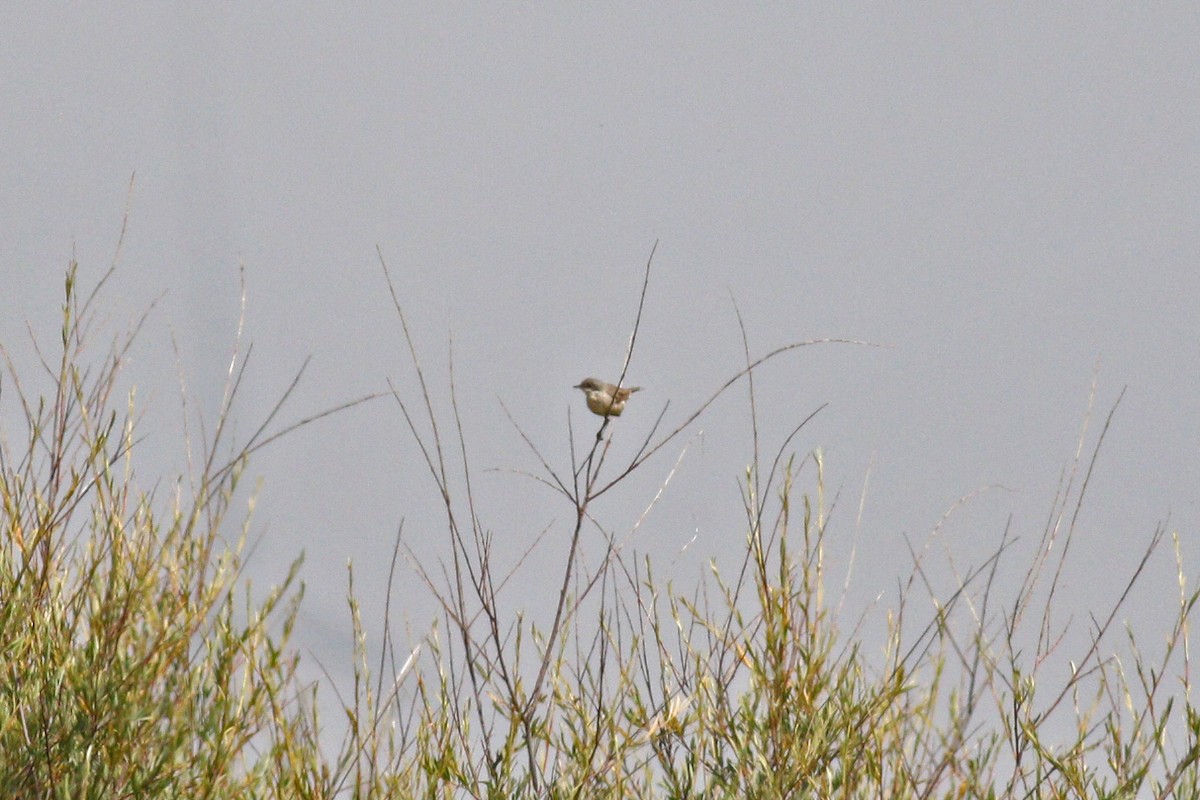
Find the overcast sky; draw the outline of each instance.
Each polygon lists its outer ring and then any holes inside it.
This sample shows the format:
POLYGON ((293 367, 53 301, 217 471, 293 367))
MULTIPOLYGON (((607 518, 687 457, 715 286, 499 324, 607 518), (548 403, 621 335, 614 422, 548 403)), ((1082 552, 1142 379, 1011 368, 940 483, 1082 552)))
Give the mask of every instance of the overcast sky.
MULTIPOLYGON (((506 558, 516 558, 543 529, 567 531, 571 508, 522 474, 538 468, 500 404, 557 467, 568 463, 567 408, 581 443, 595 431, 574 383, 619 374, 647 258, 657 241, 644 318, 628 381, 645 387, 613 429, 616 452, 630 455, 666 402, 674 426, 744 364, 735 301, 755 355, 786 343, 832 336, 887 345, 806 347, 769 362, 756 382, 763 448, 772 455, 798 420, 828 403, 791 446, 800 455, 823 447, 830 492, 842 491, 830 530, 833 566, 843 569, 859 544, 848 603, 860 609, 908 570, 905 535, 918 544, 966 494, 940 535, 959 566, 979 563, 997 547, 1006 525, 1030 547, 1040 536, 1097 386, 1085 455, 1118 395, 1125 389, 1090 489, 1064 603, 1079 614, 1104 607, 1159 523, 1181 533, 1193 573, 1200 557, 1200 12, 1188 4, 903 4, 811 6, 588 4, 71 4, 16 3, 0 9, 0 338, 32 373, 26 323, 52 344, 65 265, 74 253, 86 285, 111 265, 127 205, 128 231, 103 306, 117 332, 161 295, 128 370, 147 409, 140 475, 147 484, 183 463, 174 334, 194 404, 211 421, 235 338, 242 266, 254 363, 236 415, 243 436, 255 428, 307 356, 314 359, 289 409, 293 420, 393 383, 407 402, 420 398, 375 250, 386 258, 447 426, 448 340, 483 518, 506 558)), ((447 552, 436 492, 395 402, 384 399, 309 427, 263 454, 250 471, 263 479, 251 576, 265 587, 303 550, 308 591, 297 641, 338 673, 349 661, 345 563, 353 559, 371 622, 377 625, 391 543, 401 519, 412 547, 431 560, 447 552)), ((745 530, 737 485, 753 455, 745 385, 716 402, 692 432, 594 509, 610 529, 626 535, 687 445, 678 473, 629 546, 660 559, 663 576, 693 586, 709 560, 739 553, 745 530)), ((1133 608, 1157 634, 1176 600, 1167 550, 1133 608)), ((556 572, 561 553, 551 538, 508 603, 540 603, 539 577, 556 572)), ((417 637, 436 610, 407 572, 400 602, 417 637)), ((1025 562, 1005 565, 1014 582, 1025 562)))

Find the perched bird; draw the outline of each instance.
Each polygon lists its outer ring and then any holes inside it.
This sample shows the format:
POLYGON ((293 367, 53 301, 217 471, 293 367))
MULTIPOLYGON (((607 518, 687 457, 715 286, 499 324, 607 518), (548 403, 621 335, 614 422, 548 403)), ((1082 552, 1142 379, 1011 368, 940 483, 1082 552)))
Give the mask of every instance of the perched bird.
POLYGON ((625 387, 619 388, 612 384, 593 378, 587 378, 574 388, 580 389, 585 392, 588 409, 597 415, 607 417, 611 416, 615 417, 621 415, 630 396, 634 392, 639 391, 643 387, 625 387))

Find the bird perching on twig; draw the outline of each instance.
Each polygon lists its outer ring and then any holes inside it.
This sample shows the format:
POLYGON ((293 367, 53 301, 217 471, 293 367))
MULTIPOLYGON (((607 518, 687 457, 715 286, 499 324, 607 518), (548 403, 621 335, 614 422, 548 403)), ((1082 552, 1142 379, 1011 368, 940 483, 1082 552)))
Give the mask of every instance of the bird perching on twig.
POLYGON ((642 387, 618 387, 612 384, 593 378, 587 378, 573 388, 581 389, 585 393, 587 406, 594 414, 607 418, 621 415, 631 394, 642 389, 642 387))

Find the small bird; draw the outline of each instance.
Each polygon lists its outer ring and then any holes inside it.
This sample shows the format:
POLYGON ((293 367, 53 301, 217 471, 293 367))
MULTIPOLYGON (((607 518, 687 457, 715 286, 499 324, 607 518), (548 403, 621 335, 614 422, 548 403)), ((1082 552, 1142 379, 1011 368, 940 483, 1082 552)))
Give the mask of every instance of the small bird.
POLYGON ((575 387, 584 391, 588 408, 595 414, 603 417, 620 416, 632 392, 640 391, 642 387, 625 387, 619 388, 612 384, 593 378, 587 378, 575 387))

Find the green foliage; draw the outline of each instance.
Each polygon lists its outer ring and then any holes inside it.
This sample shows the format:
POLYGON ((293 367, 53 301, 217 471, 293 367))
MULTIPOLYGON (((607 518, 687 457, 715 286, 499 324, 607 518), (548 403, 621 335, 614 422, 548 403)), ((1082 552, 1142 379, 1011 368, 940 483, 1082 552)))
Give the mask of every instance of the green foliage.
MULTIPOLYGON (((420 413, 395 393, 446 514, 447 566, 434 571, 409 561, 444 612, 418 641, 397 648, 385 618, 382 654, 372 657, 350 574, 350 621, 356 640, 353 693, 338 710, 350 724, 348 736, 336 754, 322 748, 316 710, 330 692, 296 681, 297 654, 287 645, 301 593, 293 588, 300 564, 257 601, 241 573, 248 515, 232 513, 249 456, 263 441, 223 445, 231 392, 195 474, 153 483, 160 495, 137 489, 133 394, 119 414, 115 391, 132 335, 118 341, 99 365, 85 361, 95 292, 82 303, 69 270, 60 345, 45 391, 29 391, 11 365, 5 385, 24 415, 22 445, 0 447, 0 796, 19 798, 207 797, 352 798, 1051 798, 1200 797, 1200 717, 1190 703, 1187 634, 1197 594, 1188 590, 1177 544, 1178 609, 1155 656, 1146 655, 1132 631, 1114 643, 1126 596, 1166 537, 1158 530, 1110 609, 1094 616, 1081 650, 1068 654, 1068 627, 1052 624, 1055 596, 1091 468, 1074 464, 1019 588, 1003 595, 994 579, 1011 543, 1008 537, 989 560, 962 574, 948 597, 933 590, 923 551, 915 551, 880 640, 869 640, 862 618, 849 629, 825 600, 825 539, 830 520, 820 451, 796 462, 783 445, 767 470, 758 463, 758 433, 742 496, 747 522, 742 564, 729 578, 716 569, 686 592, 658 580, 650 560, 633 556, 593 511, 593 501, 622 481, 696 419, 644 446, 630 463, 612 468, 606 419, 589 450, 572 454, 571 475, 554 470, 522 432, 543 469, 537 480, 557 493, 571 513, 552 621, 530 621, 513 591, 529 552, 508 573, 498 573, 492 539, 473 500, 463 426, 442 423, 425 390, 420 413), (582 543, 585 534, 606 544, 599 558, 582 543), (438 431, 458 431, 453 448, 438 431)), ((426 381, 413 347, 413 364, 422 388, 426 381)))
POLYGON ((100 366, 83 363, 91 302, 80 303, 73 266, 67 278, 60 353, 47 393, 30 397, 15 372, 5 389, 16 392, 24 415, 24 445, 16 451, 6 442, 0 454, 0 594, 0 643, 0 795, 13 798, 216 797, 265 796, 270 786, 288 784, 286 749, 311 743, 311 733, 292 711, 295 658, 285 647, 299 595, 289 591, 296 569, 260 603, 239 595, 241 530, 232 546, 221 536, 245 458, 239 453, 222 465, 211 459, 190 485, 178 482, 172 503, 164 504, 134 489, 132 396, 124 417, 114 409, 113 394, 130 339, 119 341, 100 366))

